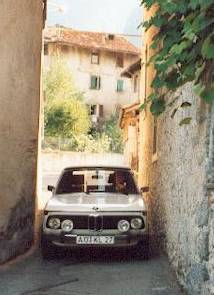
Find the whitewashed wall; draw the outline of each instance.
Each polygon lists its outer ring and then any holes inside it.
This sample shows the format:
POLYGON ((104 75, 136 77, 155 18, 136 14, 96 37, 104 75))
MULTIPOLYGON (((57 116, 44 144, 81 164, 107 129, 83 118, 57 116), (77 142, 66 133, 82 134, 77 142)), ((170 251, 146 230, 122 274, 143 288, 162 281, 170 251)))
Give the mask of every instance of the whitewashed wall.
POLYGON ((62 171, 65 167, 83 165, 123 165, 124 163, 124 157, 122 154, 110 153, 103 153, 99 154, 93 153, 66 152, 56 151, 51 152, 47 152, 43 151, 41 154, 41 170, 43 174, 46 173, 57 173, 62 171))
MULTIPOLYGON (((86 103, 93 105, 94 104, 100 104, 104 106, 104 115, 108 117, 114 112, 117 105, 123 106, 132 103, 138 99, 138 94, 134 92, 132 80, 127 78, 121 78, 121 72, 127 67, 135 61, 138 57, 128 54, 124 55, 124 67, 122 68, 116 67, 116 53, 101 51, 100 54, 100 64, 91 64, 91 51, 86 49, 70 47, 68 51, 61 52, 61 55, 65 60, 72 73, 75 85, 79 90, 85 94, 86 103), (90 79, 91 75, 101 76, 101 90, 90 90, 90 79), (117 79, 124 79, 124 92, 117 92, 117 79)), ((49 44, 49 56, 45 56, 44 64, 44 68, 47 68, 53 60, 56 50, 53 44, 49 44)))

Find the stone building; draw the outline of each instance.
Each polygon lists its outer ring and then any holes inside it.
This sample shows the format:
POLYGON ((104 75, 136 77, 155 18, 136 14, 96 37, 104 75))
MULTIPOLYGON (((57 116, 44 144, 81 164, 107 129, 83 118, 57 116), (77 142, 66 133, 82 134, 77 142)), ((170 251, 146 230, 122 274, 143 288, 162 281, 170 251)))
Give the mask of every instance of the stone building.
POLYGON ((1 138, 0 151, 0 165, 1 169, 0 186, 1 187, 0 198, 0 263, 1 263, 23 252, 31 246, 33 240, 35 215, 36 191, 37 158, 40 103, 40 85, 41 67, 42 35, 45 13, 45 9, 46 1, 40 0, 30 0, 26 1, 20 0, 1 0, 0 18, 1 22, 0 31, 1 40, 0 59, 1 66, 0 77, 0 105, 1 109, 0 124, 0 134, 1 138))
MULTIPOLYGON (((149 111, 149 104, 140 117, 140 130, 141 134, 140 155, 140 171, 139 182, 141 186, 149 187, 150 191, 146 196, 150 210, 151 232, 156 241, 167 253, 181 283, 190 294, 197 295, 207 295, 214 294, 214 139, 214 106, 204 104, 201 99, 194 94, 192 84, 190 83, 180 88, 174 95, 179 97, 174 107, 175 108, 187 101, 191 103, 191 107, 185 108, 180 108, 172 118, 173 109, 168 108, 166 112, 156 120, 149 111), (191 125, 179 126, 179 122, 186 117, 192 117, 191 125)), ((153 37, 156 32, 155 28, 151 28, 144 35, 144 46, 142 52, 143 65, 142 72, 143 92, 141 98, 142 104, 151 92, 150 84, 155 74, 152 65, 148 66, 147 62, 154 53, 150 46, 153 37)), ((155 14, 155 6, 148 11, 144 8, 144 21, 148 19, 155 14)))
POLYGON ((133 90, 132 103, 125 106, 121 108, 120 116, 119 125, 122 130, 123 135, 124 149, 124 159, 127 165, 129 165, 135 172, 136 176, 138 176, 139 150, 139 140, 140 136, 139 129, 139 122, 140 92, 140 87, 141 65, 141 58, 132 64, 121 73, 121 76, 128 78, 131 80, 133 90))
POLYGON ((131 102, 133 91, 132 85, 130 79, 120 76, 121 72, 129 65, 138 59, 140 51, 133 45, 124 38, 111 34, 92 32, 79 31, 62 27, 54 27, 45 29, 45 34, 44 67, 47 68, 56 56, 60 55, 66 62, 73 76, 75 85, 84 95, 86 103, 90 106, 91 110, 92 120, 95 123, 109 116, 122 106, 131 102))

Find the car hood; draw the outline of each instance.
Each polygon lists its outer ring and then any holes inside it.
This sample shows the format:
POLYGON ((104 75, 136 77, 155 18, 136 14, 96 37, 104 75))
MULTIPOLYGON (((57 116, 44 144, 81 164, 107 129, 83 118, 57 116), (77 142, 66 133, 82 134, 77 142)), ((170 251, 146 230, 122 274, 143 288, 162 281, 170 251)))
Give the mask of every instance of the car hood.
POLYGON ((72 194, 54 195, 48 202, 46 206, 45 210, 49 211, 78 212, 88 212, 96 210, 97 211, 142 211, 146 210, 144 202, 141 195, 133 194, 127 195, 123 194, 107 193, 92 193, 88 194, 84 193, 74 193, 72 194))

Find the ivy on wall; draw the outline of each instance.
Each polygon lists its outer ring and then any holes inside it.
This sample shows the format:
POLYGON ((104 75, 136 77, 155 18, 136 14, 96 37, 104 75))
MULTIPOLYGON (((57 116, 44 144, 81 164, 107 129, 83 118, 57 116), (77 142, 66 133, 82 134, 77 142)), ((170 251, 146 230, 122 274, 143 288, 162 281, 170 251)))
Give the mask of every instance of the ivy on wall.
MULTIPOLYGON (((212 103, 214 99, 214 0, 142 0, 140 5, 144 5, 146 9, 150 9, 153 5, 157 5, 157 13, 142 24, 147 31, 152 25, 158 28, 158 32, 154 37, 151 47, 156 52, 151 58, 149 62, 153 64, 156 71, 155 77, 151 84, 153 91, 147 99, 147 103, 151 101, 151 111, 156 117, 165 111, 166 107, 172 105, 174 101, 166 101, 166 95, 172 93, 181 86, 190 81, 194 82, 194 89, 195 93, 208 103, 212 103)), ((143 109, 145 104, 140 107, 143 109)))

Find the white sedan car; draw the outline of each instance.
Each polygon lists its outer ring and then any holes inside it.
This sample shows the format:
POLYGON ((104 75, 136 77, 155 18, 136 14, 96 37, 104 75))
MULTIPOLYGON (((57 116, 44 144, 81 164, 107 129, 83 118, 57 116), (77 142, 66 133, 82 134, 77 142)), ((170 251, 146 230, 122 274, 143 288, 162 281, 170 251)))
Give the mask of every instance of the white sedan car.
POLYGON ((45 208, 41 236, 41 250, 44 258, 53 256, 56 248, 65 247, 73 248, 76 247, 126 247, 135 248, 142 257, 148 257, 149 239, 147 217, 147 210, 142 197, 136 185, 132 171, 128 168, 120 167, 72 167, 64 169, 55 188, 49 185, 48 188, 53 193, 52 197, 48 202, 45 208))

